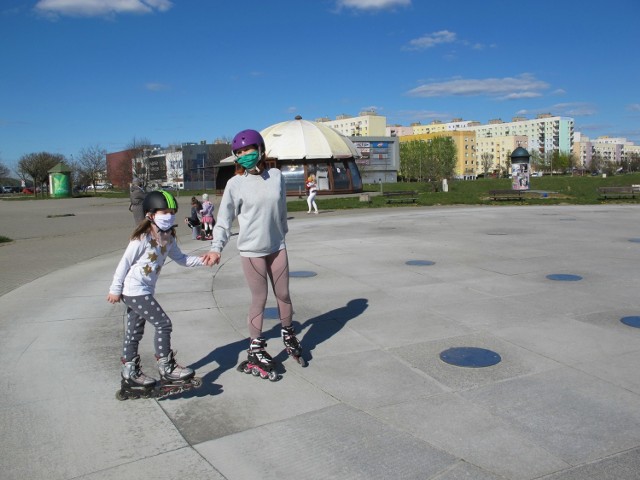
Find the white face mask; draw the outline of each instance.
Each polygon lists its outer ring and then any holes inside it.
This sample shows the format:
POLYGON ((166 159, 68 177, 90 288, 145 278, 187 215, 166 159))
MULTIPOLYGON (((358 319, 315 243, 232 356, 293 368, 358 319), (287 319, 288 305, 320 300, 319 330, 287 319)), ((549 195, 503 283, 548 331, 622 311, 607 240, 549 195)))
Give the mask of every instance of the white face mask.
POLYGON ((160 231, 166 232, 170 230, 175 224, 175 214, 161 214, 157 213, 159 214, 155 214, 153 221, 160 231))

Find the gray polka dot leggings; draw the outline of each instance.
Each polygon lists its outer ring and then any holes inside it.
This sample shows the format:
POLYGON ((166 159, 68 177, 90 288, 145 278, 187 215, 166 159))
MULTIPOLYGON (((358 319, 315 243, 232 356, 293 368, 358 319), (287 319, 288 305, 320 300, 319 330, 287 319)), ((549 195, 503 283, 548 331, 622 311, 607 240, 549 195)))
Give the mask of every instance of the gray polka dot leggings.
POLYGON ((172 322, 152 295, 130 296, 122 295, 122 299, 127 308, 127 322, 123 345, 123 357, 125 361, 132 361, 138 354, 138 349, 139 343, 143 336, 145 324, 148 320, 155 328, 154 345, 156 358, 166 357, 171 348, 171 344, 172 322))

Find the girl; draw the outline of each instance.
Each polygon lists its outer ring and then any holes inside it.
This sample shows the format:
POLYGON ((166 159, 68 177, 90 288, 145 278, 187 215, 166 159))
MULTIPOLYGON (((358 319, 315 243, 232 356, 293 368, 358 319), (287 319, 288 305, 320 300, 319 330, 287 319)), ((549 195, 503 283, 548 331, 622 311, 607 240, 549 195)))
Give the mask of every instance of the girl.
POLYGON ((162 267, 168 257, 180 265, 191 267, 205 265, 202 258, 183 254, 177 245, 175 235, 175 217, 178 207, 175 198, 167 191, 153 191, 146 195, 143 204, 145 218, 132 233, 129 244, 117 267, 106 300, 113 304, 123 301, 127 308, 127 325, 124 337, 121 376, 121 389, 118 393, 118 399, 150 395, 156 383, 154 379, 146 376, 141 370, 138 346, 144 332, 144 326, 147 321, 151 322, 155 329, 154 345, 158 368, 162 384, 184 385, 187 389, 191 384, 195 387, 194 370, 177 365, 171 345, 172 322, 154 297, 156 283, 162 267))
POLYGON ((251 293, 252 299, 247 320, 250 340, 247 360, 238 368, 275 381, 278 377, 272 357, 265 351, 266 341, 262 334, 264 310, 268 293, 269 280, 276 297, 282 327, 281 333, 287 352, 304 366, 299 344, 292 326, 293 311, 289 291, 289 270, 285 238, 288 230, 285 181, 279 169, 265 167, 265 143, 260 133, 254 130, 244 130, 233 137, 232 148, 239 172, 228 181, 220 204, 214 238, 211 244, 211 251, 202 257, 208 266, 219 263, 222 250, 229 240, 232 223, 237 215, 239 224, 237 244, 245 277, 251 293))
POLYGON ((202 222, 205 236, 204 239, 207 240, 212 240, 213 238, 212 233, 215 223, 213 215, 214 209, 213 203, 209 202, 209 196, 205 192, 202 196, 203 199, 201 212, 202 218, 202 222))
POLYGON ((308 210, 307 214, 310 214, 312 211, 312 206, 315 214, 318 214, 318 209, 316 204, 315 199, 317 192, 317 185, 315 181, 315 175, 310 175, 307 180, 306 187, 308 193, 307 202, 308 206, 308 210))

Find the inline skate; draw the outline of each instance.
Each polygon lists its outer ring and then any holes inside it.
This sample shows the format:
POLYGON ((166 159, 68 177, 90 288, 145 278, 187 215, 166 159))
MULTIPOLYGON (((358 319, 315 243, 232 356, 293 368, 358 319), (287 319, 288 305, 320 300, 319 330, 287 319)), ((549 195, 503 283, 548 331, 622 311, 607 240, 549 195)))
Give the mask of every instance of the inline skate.
POLYGON ((122 358, 121 381, 121 388, 116 393, 116 398, 122 401, 128 399, 149 398, 156 396, 156 380, 145 375, 140 368, 140 358, 137 354, 131 361, 126 361, 122 358))
POLYGON ((195 376, 195 371, 187 367, 183 367, 177 364, 175 360, 175 352, 170 350, 168 356, 157 358, 157 364, 160 375, 160 381, 157 390, 156 395, 159 399, 201 386, 202 384, 202 379, 195 376))
POLYGON ((302 349, 298 340, 295 334, 294 328, 291 326, 281 328, 281 334, 283 341, 287 354, 293 358, 303 367, 307 367, 307 362, 302 356, 302 349))
POLYGON ((251 373, 255 376, 259 376, 264 379, 268 379, 271 381, 276 381, 280 378, 278 374, 275 370, 275 363, 270 355, 265 349, 267 345, 265 338, 259 337, 252 340, 249 348, 247 351, 248 355, 246 360, 242 362, 237 368, 238 371, 243 372, 247 374, 251 373))

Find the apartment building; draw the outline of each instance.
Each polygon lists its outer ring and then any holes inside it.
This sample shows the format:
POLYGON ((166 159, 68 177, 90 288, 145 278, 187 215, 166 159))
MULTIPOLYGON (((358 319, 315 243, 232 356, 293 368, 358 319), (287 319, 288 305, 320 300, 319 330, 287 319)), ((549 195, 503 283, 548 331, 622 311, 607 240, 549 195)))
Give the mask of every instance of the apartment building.
POLYGON ((555 151, 568 154, 572 152, 574 132, 574 119, 567 117, 553 116, 549 114, 542 114, 533 119, 527 119, 523 117, 514 117, 511 122, 504 122, 500 119, 490 120, 487 124, 475 125, 467 125, 467 129, 476 133, 477 139, 498 137, 521 136, 526 136, 528 140, 527 145, 520 145, 531 153, 536 151, 542 156, 555 151))
POLYGON ((379 137, 386 136, 386 117, 378 115, 374 110, 360 112, 356 117, 345 114, 338 115, 335 120, 331 120, 327 117, 322 117, 315 120, 316 122, 320 122, 336 130, 347 137, 358 137, 362 136, 369 137, 379 137))
POLYGON ((633 143, 622 137, 616 137, 602 136, 592 139, 577 132, 575 136, 572 152, 577 161, 579 167, 590 169, 593 157, 597 155, 603 160, 609 163, 619 164, 623 161, 628 161, 634 156, 640 156, 640 146, 633 143))

